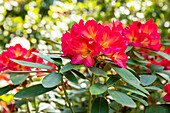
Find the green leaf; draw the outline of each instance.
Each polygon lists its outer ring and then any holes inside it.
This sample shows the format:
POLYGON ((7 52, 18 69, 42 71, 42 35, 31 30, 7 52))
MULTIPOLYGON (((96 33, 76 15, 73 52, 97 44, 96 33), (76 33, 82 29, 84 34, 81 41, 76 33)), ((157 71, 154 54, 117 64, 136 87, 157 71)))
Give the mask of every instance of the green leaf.
POLYGON ((50 39, 41 39, 49 43, 61 45, 62 44, 58 42, 50 39))
POLYGON ((26 103, 25 99, 22 99, 15 102, 15 107, 19 107, 18 108, 22 106, 20 105, 26 104, 26 103))
POLYGON ((151 84, 156 80, 157 76, 153 75, 141 75, 140 80, 142 85, 147 86, 145 85, 150 85, 151 84))
POLYGON ((107 90, 107 86, 103 84, 97 83, 93 84, 90 88, 90 91, 92 95, 98 95, 103 93, 107 90))
POLYGON ((165 66, 162 66, 151 64, 151 72, 153 75, 156 71, 157 72, 163 71, 164 67, 165 66))
POLYGON ((62 57, 61 57, 58 55, 48 55, 51 59, 55 61, 56 64, 63 66, 62 61, 62 57))
POLYGON ((74 83, 78 83, 78 81, 74 74, 70 71, 65 72, 63 73, 66 78, 70 81, 74 83))
POLYGON ((59 84, 62 78, 62 75, 58 73, 54 72, 53 72, 49 74, 44 77, 42 81, 42 85, 46 88, 50 88, 55 86, 59 84))
POLYGON ((161 104, 157 105, 154 105, 147 107, 145 113, 169 113, 170 111, 170 109, 169 104, 161 104))
MULTIPOLYGON (((142 63, 139 62, 141 61, 137 61, 128 59, 129 60, 125 62, 128 64, 135 65, 137 65, 147 70, 148 68, 142 63)), ((133 71, 135 70, 130 69, 133 71)), ((128 67, 127 68, 128 70, 128 67)))
POLYGON ((136 96, 132 95, 129 96, 133 98, 132 99, 139 101, 145 105, 146 106, 148 106, 148 103, 144 100, 136 96))
POLYGON ((127 46, 127 50, 126 48, 125 53, 129 52, 133 47, 134 46, 127 46))
POLYGON ((123 93, 118 91, 112 90, 108 90, 108 91, 111 96, 115 101, 128 107, 135 108, 136 106, 136 104, 130 97, 123 93))
POLYGON ((169 81, 170 81, 170 77, 166 74, 162 72, 156 72, 156 73, 165 79, 169 81))
POLYGON ((149 95, 149 93, 146 89, 145 91, 145 87, 144 89, 143 87, 139 85, 139 80, 129 71, 124 68, 113 67, 112 65, 112 67, 123 79, 124 80, 128 83, 137 88, 145 93, 149 95))
POLYGON ((134 65, 142 65, 142 64, 134 60, 128 59, 128 61, 126 61, 126 63, 134 65))
POLYGON ((36 63, 23 61, 13 59, 9 59, 12 61, 21 65, 27 66, 30 67, 38 68, 45 69, 54 69, 54 68, 48 65, 36 63))
POLYGON ((96 75, 102 75, 106 77, 107 77, 107 73, 103 70, 99 68, 95 67, 90 67, 92 68, 89 68, 92 73, 96 75))
POLYGON ((6 94, 7 92, 17 87, 19 85, 10 85, 0 88, 0 95, 6 94))
POLYGON ((119 88, 124 90, 129 91, 133 93, 135 93, 142 96, 147 97, 145 94, 135 89, 130 88, 126 86, 116 85, 114 85, 114 87, 119 88))
POLYGON ((108 85, 112 85, 114 82, 118 81, 121 77, 118 75, 112 75, 107 81, 108 85))
POLYGON ((33 97, 43 94, 56 88, 57 88, 57 86, 50 88, 45 88, 41 85, 43 84, 39 84, 37 85, 33 85, 35 86, 28 87, 24 89, 19 91, 18 93, 14 95, 14 97, 23 98, 29 97, 33 97))
POLYGON ((167 54, 163 52, 159 51, 151 51, 163 57, 164 58, 165 58, 170 61, 170 56, 167 54))
POLYGON ((133 51, 133 52, 139 59, 143 60, 146 59, 139 54, 137 52, 133 51))
POLYGON ((99 97, 95 99, 92 105, 91 113, 109 113, 109 107, 108 103, 106 99, 102 97, 99 97))
POLYGON ((73 72, 78 76, 83 79, 87 79, 86 78, 83 74, 76 70, 72 69, 72 73, 73 72))
POLYGON ((112 65, 112 67, 123 79, 124 80, 130 84, 140 85, 139 84, 139 80, 129 71, 124 68, 113 67, 112 65))
POLYGON ((144 88, 148 89, 161 91, 163 90, 159 88, 154 86, 149 86, 144 88))
POLYGON ((17 85, 23 82, 27 79, 28 75, 29 74, 19 74, 11 73, 10 76, 11 81, 15 84, 13 85, 17 85))
POLYGON ((166 74, 170 77, 170 70, 164 70, 162 71, 161 72, 161 73, 165 73, 166 74))
POLYGON ((60 71, 62 73, 70 70, 76 68, 83 66, 81 65, 74 65, 70 63, 68 63, 62 67, 60 71))
POLYGON ((139 85, 133 85, 133 86, 147 94, 150 95, 148 91, 143 87, 139 85))
POLYGON ((53 58, 52 60, 49 56, 41 54, 40 53, 32 52, 32 53, 41 58, 53 64, 55 64, 53 58))

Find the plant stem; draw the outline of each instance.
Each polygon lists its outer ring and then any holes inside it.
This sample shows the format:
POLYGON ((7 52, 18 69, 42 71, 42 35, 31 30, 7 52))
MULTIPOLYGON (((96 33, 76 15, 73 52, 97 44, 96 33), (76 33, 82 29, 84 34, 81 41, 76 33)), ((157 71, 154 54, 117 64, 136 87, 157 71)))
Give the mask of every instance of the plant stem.
POLYGON ((34 105, 36 113, 38 112, 38 110, 36 104, 36 97, 32 98, 34 99, 34 105))
POLYGON ((120 104, 118 104, 117 109, 118 113, 119 112, 120 104))
MULTIPOLYGON (((25 98, 25 100, 27 108, 27 112, 30 113, 31 113, 29 108, 28 99, 29 98, 25 98)), ((23 83, 23 89, 26 88, 27 81, 25 80, 23 83)))
POLYGON ((63 79, 61 80, 62 82, 62 84, 65 96, 68 104, 69 104, 69 108, 71 109, 72 113, 75 113, 71 105, 70 101, 68 97, 68 95, 66 91, 65 85, 63 79))
MULTIPOLYGON (((91 106, 92 96, 89 90, 89 99, 88 108, 88 112, 86 113, 90 113, 91 111, 91 106)), ((95 79, 95 75, 93 73, 91 83, 90 87, 91 86, 94 84, 95 79)), ((90 88, 89 87, 89 89, 90 89, 90 88)))
POLYGON ((27 109, 28 113, 32 113, 30 111, 28 102, 28 98, 25 98, 27 109))

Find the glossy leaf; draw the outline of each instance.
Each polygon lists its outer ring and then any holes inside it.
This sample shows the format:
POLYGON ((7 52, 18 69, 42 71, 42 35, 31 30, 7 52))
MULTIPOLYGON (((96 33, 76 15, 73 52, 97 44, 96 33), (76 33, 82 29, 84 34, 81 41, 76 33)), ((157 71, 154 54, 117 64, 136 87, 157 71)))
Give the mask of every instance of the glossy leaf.
POLYGON ((142 64, 134 60, 128 59, 128 61, 126 61, 126 63, 134 65, 142 65, 142 64))
POLYGON ((161 72, 161 73, 165 73, 166 74, 170 77, 170 70, 164 70, 162 71, 161 72))
POLYGON ((163 90, 159 88, 154 86, 149 86, 144 88, 148 89, 161 91, 163 90))
POLYGON ((139 59, 144 60, 144 57, 143 57, 138 53, 134 51, 133 52, 139 59))
POLYGON ((125 53, 129 52, 133 47, 134 46, 127 46, 127 50, 126 48, 125 53))
POLYGON ((96 75, 102 75, 106 77, 107 77, 107 73, 103 70, 99 68, 95 67, 90 67, 92 68, 89 68, 92 73, 96 75))
POLYGON ((55 86, 59 84, 62 78, 62 75, 58 73, 54 72, 53 72, 49 74, 44 77, 42 81, 42 85, 46 88, 50 88, 55 86))
POLYGON ((50 88, 45 88, 41 85, 43 84, 39 84, 37 85, 33 85, 35 86, 28 87, 24 89, 19 91, 19 92, 14 95, 14 97, 23 98, 29 97, 33 97, 43 94, 56 88, 57 88, 57 86, 50 88))
POLYGON ((76 70, 72 69, 72 73, 73 72, 78 76, 83 79, 87 79, 86 78, 83 74, 76 70))
POLYGON ((90 88, 90 91, 92 95, 98 95, 103 93, 107 90, 107 86, 103 84, 97 83, 93 84, 90 88))
POLYGON ((108 91, 111 96, 115 101, 128 107, 135 108, 136 106, 136 104, 130 97, 123 93, 118 91, 112 90, 108 90, 108 91))
POLYGON ((165 79, 169 81, 170 81, 170 76, 162 72, 156 72, 156 73, 165 79))
POLYGON ((145 105, 146 106, 148 106, 148 103, 144 100, 136 96, 132 95, 129 96, 133 98, 132 99, 139 101, 145 105))
POLYGON ((135 93, 142 96, 147 97, 145 94, 135 89, 130 88, 126 86, 116 85, 114 85, 114 87, 119 88, 124 90, 129 91, 133 93, 135 93))
POLYGON ((11 73, 10 76, 11 81, 15 84, 13 85, 17 85, 23 82, 27 79, 28 75, 29 74, 19 74, 11 73))
POLYGON ((10 85, 0 88, 0 96, 7 93, 9 91, 17 87, 19 85, 10 85))
POLYGON ((151 84, 156 80, 157 76, 153 75, 141 75, 140 80, 142 85, 147 86, 145 85, 150 85, 151 84))
POLYGON ((12 60, 14 62, 19 64, 22 65, 30 67, 38 68, 45 69, 54 69, 54 68, 48 65, 36 63, 23 61, 13 59, 9 59, 12 60))
POLYGON ((109 107, 108 103, 106 99, 102 97, 99 97, 95 99, 92 105, 91 112, 92 113, 109 113, 109 107))
POLYGON ((55 63, 59 65, 64 65, 62 63, 62 59, 59 55, 55 55, 51 54, 52 55, 48 55, 51 59, 55 61, 55 63))
POLYGON ((124 80, 130 84, 140 85, 139 84, 139 80, 129 71, 124 68, 113 67, 113 68, 123 79, 124 80))
POLYGON ((151 64, 151 73, 155 74, 153 73, 163 71, 164 67, 165 66, 162 66, 151 64))
POLYGON ((78 81, 74 74, 70 71, 65 72, 63 73, 66 78, 70 81, 76 83, 78 83, 78 81))
POLYGON ((139 85, 139 80, 129 71, 124 68, 113 67, 112 65, 112 67, 123 79, 124 80, 128 83, 137 88, 145 93, 149 95, 149 93, 146 89, 145 91, 145 87, 144 89, 143 87, 139 85))
MULTIPOLYGON (((125 62, 128 64, 141 66, 139 67, 143 68, 147 70, 148 68, 142 63, 138 61, 127 59, 129 60, 125 62)), ((131 71, 133 71, 134 72, 132 68, 131 71)), ((127 68, 128 70, 128 67, 127 68)))
POLYGON ((148 91, 143 87, 139 85, 133 85, 133 86, 147 94, 150 95, 148 91))
POLYGON ((49 56, 41 54, 40 53, 32 52, 32 53, 41 58, 53 64, 55 64, 53 58, 52 60, 49 56))
POLYGON ((70 63, 68 63, 62 67, 60 71, 62 73, 70 70, 76 68, 83 66, 81 65, 74 65, 70 63))
POLYGON ((151 51, 163 57, 164 58, 165 58, 170 61, 170 55, 167 54, 161 51, 151 51))
POLYGON ((112 75, 107 81, 108 85, 112 85, 114 82, 118 81, 121 77, 118 75, 112 75))
POLYGON ((51 43, 60 45, 62 44, 58 42, 50 39, 44 39, 46 38, 42 39, 43 40, 49 43, 51 43))

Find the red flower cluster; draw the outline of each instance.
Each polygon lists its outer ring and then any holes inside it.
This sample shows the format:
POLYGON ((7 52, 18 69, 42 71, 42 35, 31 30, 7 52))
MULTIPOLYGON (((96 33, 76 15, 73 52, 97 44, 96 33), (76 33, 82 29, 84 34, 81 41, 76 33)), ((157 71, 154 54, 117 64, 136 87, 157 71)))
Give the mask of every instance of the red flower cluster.
POLYGON ((164 101, 170 102, 170 83, 166 84, 166 85, 164 89, 167 93, 164 97, 164 99, 163 97, 164 101))
POLYGON ((10 59, 14 59, 19 60, 31 62, 41 63, 43 62, 43 58, 42 60, 41 58, 36 56, 37 55, 32 54, 32 52, 40 52, 34 49, 36 48, 33 48, 30 50, 29 51, 24 48, 19 44, 14 45, 16 46, 9 46, 11 47, 7 48, 7 51, 3 51, 1 56, 0 57, 0 71, 10 71, 8 70, 15 71, 29 71, 32 69, 29 67, 25 67, 27 66, 20 65, 10 60, 10 59))
POLYGON ((85 66, 89 67, 94 65, 94 58, 92 57, 95 57, 101 54, 102 55, 111 59, 118 65, 121 67, 127 68, 126 67, 127 55, 124 53, 127 47, 127 43, 126 42, 121 34, 123 28, 121 22, 117 21, 112 24, 108 23, 103 24, 105 25, 98 24, 93 20, 86 21, 85 25, 83 20, 80 20, 79 24, 74 24, 71 29, 71 33, 67 32, 62 36, 62 49, 63 53, 62 56, 66 56, 70 58, 71 58, 71 63, 74 64, 82 64, 82 62, 85 66))
POLYGON ((127 44, 132 45, 136 47, 143 47, 159 51, 162 46, 159 41, 160 37, 160 33, 158 33, 158 29, 156 24, 155 23, 154 24, 152 19, 151 19, 144 24, 142 24, 138 21, 134 21, 133 24, 123 28, 123 24, 119 21, 118 20, 112 23, 113 24, 106 22, 105 24, 101 25, 102 24, 98 24, 93 20, 86 21, 85 25, 83 20, 80 20, 79 24, 74 24, 71 29, 71 33, 67 32, 62 36, 62 49, 63 53, 62 56, 66 56, 70 58, 72 64, 83 64, 88 67, 93 66, 94 62, 93 56, 94 57, 95 57, 101 54, 111 59, 118 65, 122 67, 126 68, 127 55, 124 53, 127 47, 127 44))
POLYGON ((153 49, 154 50, 159 51, 162 46, 162 44, 160 44, 159 40, 161 37, 159 32, 158 34, 158 28, 156 24, 154 22, 153 24, 153 19, 148 20, 145 24, 141 24, 140 22, 136 21, 134 21, 132 25, 127 26, 123 31, 124 38, 127 40, 129 45, 132 45, 136 47, 144 47, 149 49, 153 49))

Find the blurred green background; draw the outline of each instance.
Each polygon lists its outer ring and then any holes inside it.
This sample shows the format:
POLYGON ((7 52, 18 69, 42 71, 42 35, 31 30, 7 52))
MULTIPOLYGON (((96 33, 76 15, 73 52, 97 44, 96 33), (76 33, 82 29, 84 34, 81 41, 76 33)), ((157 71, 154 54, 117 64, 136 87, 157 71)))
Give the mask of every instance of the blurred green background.
POLYGON ((36 47, 43 51, 48 51, 52 49, 56 49, 59 47, 56 45, 52 46, 48 44, 49 42, 42 41, 41 39, 50 39, 56 41, 60 41, 61 36, 65 31, 69 30, 71 26, 75 23, 79 22, 80 19, 86 20, 93 19, 100 23, 104 23, 106 21, 112 22, 112 21, 117 19, 121 21, 126 25, 130 24, 134 21, 138 21, 145 22, 151 18, 153 18, 154 22, 158 25, 161 36, 161 41, 164 45, 169 46, 170 44, 170 4, 169 0, 0 0, 0 49, 1 51, 10 46, 11 40, 18 36, 23 37, 29 40, 31 47, 36 47))

